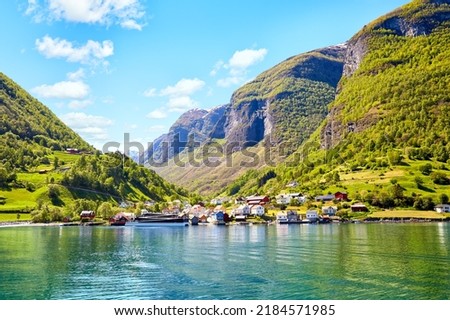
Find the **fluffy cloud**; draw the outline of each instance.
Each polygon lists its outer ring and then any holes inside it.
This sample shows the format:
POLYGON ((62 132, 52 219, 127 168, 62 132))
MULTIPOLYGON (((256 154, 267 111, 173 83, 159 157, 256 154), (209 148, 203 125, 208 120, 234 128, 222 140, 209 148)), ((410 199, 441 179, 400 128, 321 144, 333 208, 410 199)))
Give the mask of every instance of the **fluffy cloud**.
POLYGON ((221 87, 228 87, 232 85, 236 85, 245 82, 247 73, 249 68, 254 65, 263 61, 268 51, 264 48, 256 50, 250 49, 245 49, 240 51, 236 51, 226 64, 221 60, 217 62, 210 73, 211 76, 215 76, 220 70, 224 69, 228 71, 228 75, 225 77, 217 80, 217 85, 221 87))
POLYGON ((267 53, 267 49, 263 49, 255 50, 247 49, 240 51, 236 51, 230 59, 228 63, 228 67, 233 71, 244 70, 253 65, 262 61, 267 53))
POLYGON ((147 114, 146 117, 152 119, 163 119, 167 117, 167 114, 161 110, 159 109, 157 110, 155 110, 147 114))
POLYGON ((204 87, 205 83, 205 82, 196 78, 192 79, 182 79, 179 81, 173 86, 168 86, 165 88, 161 90, 161 95, 164 96, 188 96, 200 90, 204 87))
MULTIPOLYGON (((192 79, 187 79, 183 78, 174 85, 168 86, 158 91, 156 88, 150 88, 145 91, 143 96, 150 97, 159 96, 168 97, 168 100, 166 104, 167 110, 170 112, 183 112, 193 108, 199 104, 191 98, 191 94, 192 95, 204 88, 205 82, 201 80, 196 78, 192 79)), ((156 110, 148 114, 147 117, 154 119, 160 119, 167 116, 164 112, 160 110, 156 110)))
POLYGON ((103 61, 108 57, 113 55, 114 49, 113 41, 107 40, 103 41, 102 43, 90 40, 84 45, 77 47, 71 42, 67 40, 58 38, 54 39, 47 35, 40 39, 36 39, 35 44, 38 51, 47 58, 62 58, 69 62, 77 62, 85 64, 96 64, 103 61))
POLYGON ((93 104, 93 101, 89 99, 85 99, 87 100, 73 100, 69 102, 68 107, 71 109, 83 109, 93 104))
POLYGON ((191 97, 187 96, 175 96, 170 98, 167 104, 169 111, 174 112, 183 112, 196 107, 197 106, 197 102, 192 99, 191 97))
POLYGON ((31 89, 32 92, 44 98, 74 99, 82 99, 86 97, 89 93, 90 89, 88 85, 81 81, 64 81, 49 85, 45 84, 31 89))
POLYGON ((63 122, 85 138, 86 140, 91 141, 98 145, 108 139, 108 133, 107 128, 113 125, 113 120, 100 116, 90 115, 85 113, 79 112, 72 112, 61 116, 63 122))
POLYGON ((50 20, 62 20, 77 23, 99 24, 106 25, 115 24, 127 29, 132 29, 141 30, 143 25, 142 20, 145 14, 143 7, 140 0, 28 0, 28 6, 26 14, 34 16, 35 20, 40 21, 45 19, 50 20))

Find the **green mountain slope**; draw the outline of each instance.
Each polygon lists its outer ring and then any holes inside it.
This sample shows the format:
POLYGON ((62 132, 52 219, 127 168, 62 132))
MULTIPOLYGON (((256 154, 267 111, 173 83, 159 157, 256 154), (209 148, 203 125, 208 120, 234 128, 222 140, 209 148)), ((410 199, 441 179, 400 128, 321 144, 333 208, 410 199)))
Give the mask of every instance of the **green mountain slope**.
MULTIPOLYGON (((176 154, 177 158, 170 158, 163 165, 153 167, 159 174, 170 181, 179 183, 190 190, 208 194, 216 192, 235 179, 250 167, 244 163, 251 161, 254 169, 276 164, 287 154, 295 150, 307 139, 327 115, 327 105, 334 99, 337 84, 342 75, 345 46, 341 45, 317 50, 289 58, 263 73, 237 90, 233 95, 229 104, 220 107, 221 117, 202 116, 201 120, 208 118, 215 119, 208 127, 209 131, 203 130, 201 136, 198 136, 198 120, 187 122, 183 128, 177 125, 177 130, 163 138, 174 136, 178 132, 183 132, 184 137, 193 135, 195 141, 202 141, 199 147, 186 149, 179 154, 169 150, 168 154, 176 154), (190 163, 189 159, 195 159, 190 163)), ((155 154, 162 153, 158 150, 155 154)))
POLYGON ((261 172, 247 179, 243 178, 231 185, 225 192, 278 192, 283 190, 290 181, 295 180, 301 184, 295 191, 304 191, 313 196, 331 191, 348 190, 352 199, 365 201, 370 204, 382 207, 401 206, 423 208, 431 209, 433 205, 420 205, 421 200, 430 198, 433 203, 441 201, 441 194, 449 194, 450 120, 450 1, 435 1, 415 1, 371 23, 349 41, 344 74, 339 86, 339 93, 330 107, 330 115, 305 144, 281 166, 275 169, 271 179, 261 182, 267 171, 261 172))
POLYGON ((36 208, 35 216, 37 220, 47 221, 61 218, 63 214, 73 216, 82 208, 96 209, 102 202, 110 202, 113 206, 124 200, 140 202, 150 199, 159 202, 166 202, 172 199, 185 199, 189 196, 184 190, 165 181, 154 172, 139 165, 127 158, 123 158, 120 154, 101 154, 92 147, 61 121, 48 109, 5 75, 0 75, 0 212, 29 212, 36 208), (68 153, 65 149, 79 149, 75 154, 68 153))

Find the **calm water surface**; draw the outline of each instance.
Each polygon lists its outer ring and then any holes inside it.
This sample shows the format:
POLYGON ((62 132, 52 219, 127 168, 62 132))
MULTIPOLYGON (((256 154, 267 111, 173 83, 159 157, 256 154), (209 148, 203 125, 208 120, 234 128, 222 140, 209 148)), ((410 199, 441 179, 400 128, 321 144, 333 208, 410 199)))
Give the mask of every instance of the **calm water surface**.
POLYGON ((97 227, 26 227, 0 228, 0 299, 247 299, 446 299, 450 299, 450 223, 433 224, 393 224, 236 226, 224 227, 204 226, 179 228, 97 227))

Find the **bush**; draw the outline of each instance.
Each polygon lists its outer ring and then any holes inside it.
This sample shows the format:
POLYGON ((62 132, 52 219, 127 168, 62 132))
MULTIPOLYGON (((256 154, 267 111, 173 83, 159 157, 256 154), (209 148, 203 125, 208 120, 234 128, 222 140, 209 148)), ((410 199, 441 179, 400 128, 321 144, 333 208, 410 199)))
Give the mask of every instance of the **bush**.
POLYGON ((444 173, 438 172, 434 172, 431 174, 431 178, 435 184, 442 185, 446 185, 450 184, 450 180, 444 173))

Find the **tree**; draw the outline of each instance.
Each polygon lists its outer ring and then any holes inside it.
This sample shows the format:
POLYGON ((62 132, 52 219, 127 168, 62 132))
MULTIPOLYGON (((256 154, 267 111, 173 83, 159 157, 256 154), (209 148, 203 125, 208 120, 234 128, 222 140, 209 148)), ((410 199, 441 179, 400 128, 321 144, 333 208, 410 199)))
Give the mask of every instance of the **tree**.
POLYGON ((59 167, 59 161, 58 157, 55 157, 54 159, 53 166, 55 170, 59 167))
POLYGON ((433 172, 430 177, 432 177, 431 178, 435 184, 443 185, 447 185, 450 184, 450 180, 444 173, 440 172, 433 172))
POLYGON ((97 214, 103 218, 104 219, 109 219, 113 214, 113 209, 110 203, 108 202, 104 202, 102 203, 101 203, 97 210, 97 214))
POLYGON ((439 200, 441 204, 447 204, 449 201, 449 196, 446 194, 442 194, 439 196, 439 200))
POLYGON ((431 164, 429 163, 426 164, 421 166, 420 165, 419 170, 420 170, 422 174, 426 175, 430 175, 432 171, 433 168, 431 164))

